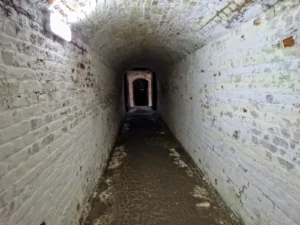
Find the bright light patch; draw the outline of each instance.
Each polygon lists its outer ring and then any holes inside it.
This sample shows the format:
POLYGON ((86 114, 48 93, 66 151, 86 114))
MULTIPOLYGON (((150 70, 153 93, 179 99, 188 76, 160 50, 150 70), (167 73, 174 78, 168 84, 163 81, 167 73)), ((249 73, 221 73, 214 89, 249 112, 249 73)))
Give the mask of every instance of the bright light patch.
POLYGON ((52 32, 58 36, 69 42, 70 41, 72 36, 70 27, 59 18, 60 17, 53 13, 51 13, 50 16, 50 26, 51 32, 52 32))

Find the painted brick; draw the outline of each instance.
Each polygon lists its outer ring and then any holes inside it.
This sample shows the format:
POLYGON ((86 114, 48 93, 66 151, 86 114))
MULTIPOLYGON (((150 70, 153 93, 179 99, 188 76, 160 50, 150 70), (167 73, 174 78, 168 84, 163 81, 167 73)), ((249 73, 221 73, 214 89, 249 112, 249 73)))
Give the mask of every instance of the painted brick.
POLYGON ((74 35, 72 42, 68 43, 58 39, 50 34, 45 34, 43 30, 41 8, 46 7, 45 3, 35 3, 37 7, 33 7, 25 1, 14 2, 21 5, 17 12, 7 4, 4 8, 0 0, 0 22, 1 26, 0 45, 0 151, 0 224, 6 225, 27 224, 51 224, 56 225, 77 224, 89 197, 104 169, 111 149, 114 143, 122 114, 122 110, 115 110, 121 103, 122 88, 114 88, 121 85, 114 70, 101 63, 101 57, 74 35), (79 202, 82 207, 80 211, 75 208, 79 202), (9 10, 6 15, 3 10, 9 10))
POLYGON ((158 78, 159 100, 158 108, 160 113, 178 139, 190 154, 199 167, 204 170, 209 179, 233 210, 242 217, 246 224, 252 225, 261 224, 299 224, 300 190, 300 169, 299 140, 300 114, 298 105, 300 101, 299 94, 300 89, 299 82, 300 54, 299 23, 298 19, 300 12, 299 1, 282 1, 265 13, 218 39, 206 45, 180 62, 166 68, 158 78), (259 18, 259 23, 255 22, 259 18))
MULTIPOLYGON (((51 6, 43 1, 0 1, 0 177, 0 223, 5 225, 28 224, 66 225, 77 224, 82 211, 77 212, 76 204, 84 205, 104 168, 118 128, 118 122, 122 114, 121 79, 117 77, 116 71, 124 71, 132 66, 164 68, 157 72, 159 83, 159 100, 160 112, 175 134, 209 178, 227 202, 249 224, 297 224, 299 203, 299 133, 299 40, 299 0, 271 1, 220 0, 216 1, 130 1, 126 0, 90 1, 77 9, 75 18, 65 17, 66 21, 72 23, 73 38, 70 44, 44 31, 44 11, 51 6), (17 4, 14 10, 10 4, 17 4)), ((63 1, 55 1, 52 10, 69 14, 63 1)), ((67 1, 71 4, 80 4, 76 1, 67 1)))
POLYGON ((140 1, 118 0, 104 1, 96 1, 84 0, 80 2, 68 0, 67 3, 75 9, 75 13, 71 12, 65 4, 54 3, 53 8, 59 13, 63 12, 66 15, 73 15, 71 20, 74 24, 74 29, 79 30, 92 48, 103 55, 103 59, 107 62, 112 62, 120 65, 120 70, 127 69, 138 64, 157 67, 159 63, 174 63, 182 59, 197 49, 229 32, 234 28, 249 20, 258 16, 264 11, 277 2, 277 0, 267 1, 230 0, 172 1, 150 1, 146 0, 140 1), (139 54, 138 61, 135 57, 139 54))

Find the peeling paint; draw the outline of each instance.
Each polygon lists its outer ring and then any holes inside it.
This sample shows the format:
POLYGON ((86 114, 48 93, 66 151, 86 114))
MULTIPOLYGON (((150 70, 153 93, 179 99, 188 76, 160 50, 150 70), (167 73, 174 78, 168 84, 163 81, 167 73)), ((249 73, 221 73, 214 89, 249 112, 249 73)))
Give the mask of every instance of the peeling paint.
POLYGON ((293 37, 291 35, 291 37, 284 39, 283 42, 285 48, 292 47, 295 45, 295 41, 293 37))
POLYGON ((255 19, 253 22, 254 27, 255 26, 259 26, 261 24, 260 19, 255 19))

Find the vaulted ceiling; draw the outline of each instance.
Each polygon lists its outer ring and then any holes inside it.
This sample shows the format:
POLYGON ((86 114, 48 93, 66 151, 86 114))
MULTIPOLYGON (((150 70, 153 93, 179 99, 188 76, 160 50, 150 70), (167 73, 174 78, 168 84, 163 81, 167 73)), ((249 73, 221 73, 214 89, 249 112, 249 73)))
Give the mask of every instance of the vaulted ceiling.
POLYGON ((73 30, 80 34, 81 38, 91 47, 110 63, 121 66, 125 68, 135 65, 146 65, 150 66, 158 63, 162 65, 178 61, 207 43, 219 37, 245 22, 257 16, 277 2, 279 0, 55 0, 51 0, 53 9, 64 15, 73 26, 73 30))

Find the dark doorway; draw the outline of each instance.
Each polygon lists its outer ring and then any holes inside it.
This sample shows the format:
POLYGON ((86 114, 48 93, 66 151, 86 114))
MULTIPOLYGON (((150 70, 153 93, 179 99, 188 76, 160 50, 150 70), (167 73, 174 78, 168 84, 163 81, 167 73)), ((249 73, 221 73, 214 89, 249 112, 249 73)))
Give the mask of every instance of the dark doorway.
POLYGON ((138 79, 133 82, 134 100, 136 106, 148 106, 148 81, 144 79, 138 79))
MULTIPOLYGON (((152 109, 155 110, 157 109, 157 86, 156 81, 157 83, 156 74, 156 73, 147 68, 134 68, 128 71, 150 71, 152 74, 152 85, 150 88, 149 84, 150 85, 149 83, 147 87, 152 89, 152 109)), ((128 73, 127 71, 124 75, 124 93, 125 107, 126 111, 128 111, 130 107, 130 90, 129 85, 130 87, 130 83, 128 79, 128 73)), ((147 98, 147 100, 148 104, 145 104, 146 106, 149 105, 149 98, 147 98)), ((132 101, 136 102, 134 99, 134 92, 132 101)), ((133 88, 131 89, 134 89, 134 84, 132 83, 133 84, 133 88)), ((148 92, 144 92, 145 95, 148 92)), ((140 78, 138 79, 142 79, 144 78, 140 78)), ((138 93, 137 91, 136 93, 138 93)))

